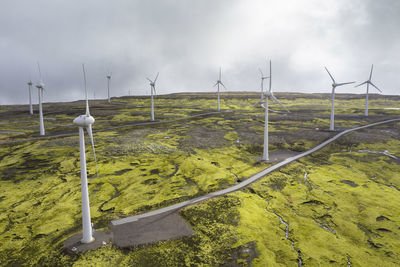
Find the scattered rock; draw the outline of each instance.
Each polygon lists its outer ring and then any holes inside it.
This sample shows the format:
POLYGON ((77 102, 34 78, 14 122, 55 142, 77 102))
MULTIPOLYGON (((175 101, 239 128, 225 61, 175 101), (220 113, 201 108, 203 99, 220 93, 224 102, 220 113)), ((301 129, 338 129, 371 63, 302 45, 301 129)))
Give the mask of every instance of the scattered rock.
POLYGON ((253 259, 259 257, 259 251, 257 250, 257 246, 256 242, 253 241, 248 243, 243 246, 238 247, 232 250, 226 262, 221 266, 226 267, 232 267, 247 266, 251 267, 253 259))
POLYGON ((159 181, 155 178, 151 178, 151 179, 146 180, 141 183, 147 185, 152 185, 157 183, 159 181))
POLYGON ((150 174, 155 175, 155 174, 159 174, 159 169, 152 169, 151 171, 150 169, 150 174))
POLYGON ((358 187, 358 184, 357 184, 350 180, 341 180, 340 182, 348 185, 352 187, 358 187))
POLYGON ((302 205, 309 204, 323 205, 324 203, 318 200, 311 200, 301 203, 302 205))
POLYGON ((375 230, 378 230, 376 231, 385 232, 392 232, 392 231, 385 228, 379 228, 375 230))
POLYGON ((121 170, 114 172, 114 175, 121 175, 132 170, 133 169, 124 169, 122 170, 121 170))
POLYGON ((376 218, 376 221, 382 221, 386 220, 390 221, 390 219, 384 216, 380 216, 376 218))

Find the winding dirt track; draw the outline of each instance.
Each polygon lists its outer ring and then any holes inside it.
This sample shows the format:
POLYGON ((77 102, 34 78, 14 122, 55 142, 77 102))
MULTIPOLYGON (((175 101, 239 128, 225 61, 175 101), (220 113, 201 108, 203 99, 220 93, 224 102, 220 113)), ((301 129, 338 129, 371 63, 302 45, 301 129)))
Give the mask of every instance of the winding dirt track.
POLYGON ((152 211, 137 215, 119 219, 115 220, 111 222, 113 226, 133 222, 143 218, 162 214, 162 213, 175 211, 184 207, 209 199, 227 194, 241 189, 256 181, 279 168, 299 159, 306 156, 311 154, 321 149, 342 136, 350 132, 376 126, 379 125, 393 122, 400 121, 400 119, 391 119, 362 126, 349 129, 339 133, 333 137, 327 140, 315 147, 307 151, 292 157, 290 157, 260 172, 250 177, 244 181, 237 184, 228 188, 186 201, 172 205, 167 207, 152 211))

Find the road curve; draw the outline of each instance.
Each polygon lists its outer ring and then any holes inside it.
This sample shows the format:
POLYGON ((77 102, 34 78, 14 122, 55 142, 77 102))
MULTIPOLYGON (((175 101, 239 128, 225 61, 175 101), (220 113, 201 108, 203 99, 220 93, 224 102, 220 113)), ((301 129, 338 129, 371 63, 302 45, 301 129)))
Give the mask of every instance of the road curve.
POLYGON ((254 182, 285 165, 286 165, 303 157, 311 154, 321 149, 342 136, 350 132, 366 128, 397 121, 400 121, 400 119, 392 119, 349 129, 339 133, 333 137, 327 140, 313 148, 307 151, 292 157, 290 157, 260 172, 250 177, 244 181, 237 184, 228 188, 186 201, 156 210, 137 215, 119 219, 111 221, 112 225, 119 225, 136 221, 142 218, 161 214, 167 212, 171 212, 196 203, 219 196, 234 192, 243 188, 254 182))

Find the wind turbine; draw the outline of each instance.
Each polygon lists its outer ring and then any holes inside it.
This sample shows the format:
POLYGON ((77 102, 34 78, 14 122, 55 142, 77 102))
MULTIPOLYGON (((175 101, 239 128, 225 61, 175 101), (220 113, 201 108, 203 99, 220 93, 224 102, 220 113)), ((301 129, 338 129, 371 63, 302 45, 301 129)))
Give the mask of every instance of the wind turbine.
POLYGON ((110 96, 110 80, 112 76, 112 71, 111 73, 106 76, 106 77, 108 81, 107 80, 108 94, 108 103, 111 103, 110 96))
POLYGON ((44 86, 45 86, 42 80, 42 77, 39 62, 37 62, 39 74, 40 79, 37 84, 36 86, 38 89, 39 108, 39 112, 40 128, 40 135, 45 135, 44 123, 43 118, 42 101, 44 86))
POLYGON ((330 131, 334 131, 334 107, 335 93, 335 89, 336 87, 345 85, 354 83, 356 82, 354 82, 336 83, 336 82, 331 74, 325 66, 325 68, 329 75, 332 80, 332 89, 331 104, 331 108, 330 125, 330 131))
POLYGON ((225 85, 222 83, 221 78, 221 68, 220 66, 219 74, 219 78, 216 83, 213 87, 217 86, 217 110, 220 111, 220 85, 221 85, 226 89, 225 85))
POLYGON ((87 130, 92 146, 94 157, 96 164, 96 173, 97 171, 97 164, 94 143, 92 131, 92 124, 96 121, 90 114, 89 110, 88 95, 86 85, 86 76, 84 64, 82 64, 84 79, 85 90, 86 104, 86 114, 79 116, 73 120, 73 124, 77 125, 79 128, 80 159, 81 175, 81 187, 82 209, 82 216, 83 232, 81 242, 84 243, 90 243, 94 241, 93 232, 91 221, 88 188, 87 178, 86 161, 85 148, 84 127, 87 130))
POLYGON ((26 84, 28 84, 29 96, 29 101, 30 115, 33 115, 32 98, 31 100, 31 88, 33 84, 31 80, 26 84))
POLYGON ((260 101, 264 100, 263 99, 264 91, 264 80, 269 78, 271 77, 265 76, 264 75, 260 67, 259 70, 259 71, 261 75, 261 92, 260 101))
MULTIPOLYGON (((268 161, 269 159, 269 153, 268 149, 269 143, 269 134, 268 130, 269 116, 268 107, 269 109, 269 97, 285 109, 288 113, 290 112, 273 94, 273 92, 271 86, 271 60, 270 62, 270 77, 269 90, 265 92, 265 102, 263 106, 265 110, 265 115, 264 136, 264 143, 262 159, 264 161, 268 161)), ((260 102, 262 101, 261 99, 260 102)))
POLYGON ((153 82, 151 79, 147 78, 146 79, 150 82, 151 90, 151 121, 154 121, 154 103, 153 94, 156 95, 156 91, 155 87, 156 81, 159 75, 159 74, 158 72, 153 82), (154 94, 153 92, 154 90, 154 94))
POLYGON ((369 85, 371 85, 375 88, 380 92, 382 93, 382 91, 375 85, 371 82, 372 75, 373 69, 373 64, 371 67, 370 75, 368 80, 354 87, 362 86, 361 85, 367 84, 366 95, 366 100, 365 107, 364 116, 368 116, 368 105, 369 95, 368 97, 369 91, 369 85))

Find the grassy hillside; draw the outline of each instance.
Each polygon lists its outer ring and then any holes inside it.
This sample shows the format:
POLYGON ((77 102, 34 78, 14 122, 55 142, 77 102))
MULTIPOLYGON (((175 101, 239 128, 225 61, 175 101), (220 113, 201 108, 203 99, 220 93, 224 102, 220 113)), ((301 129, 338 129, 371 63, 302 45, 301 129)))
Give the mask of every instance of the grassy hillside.
MULTIPOLYGON (((124 250, 109 245, 97 250, 74 256, 63 254, 63 241, 81 230, 80 183, 78 132, 72 121, 77 115, 84 113, 84 102, 53 103, 44 105, 46 135, 67 134, 61 137, 38 139, 38 115, 29 116, 27 106, 0 106, 0 250, 0 263, 5 266, 115 266, 188 266, 192 265, 217 266, 297 266, 299 261, 308 266, 324 265, 343 266, 349 262, 354 266, 394 266, 400 264, 399 246, 397 241, 399 236, 400 210, 397 205, 400 199, 400 123, 391 123, 349 134, 320 151, 287 166, 240 191, 186 208, 180 213, 196 232, 190 237, 124 250)), ((135 125, 150 120, 149 100, 142 97, 126 97, 113 99, 112 105, 100 100, 91 102, 91 114, 97 119, 93 127, 99 173, 97 177, 91 149, 87 144, 87 153, 91 214, 95 229, 107 230, 111 220, 170 205, 233 185, 272 164, 259 162, 258 158, 262 153, 264 110, 256 104, 259 94, 238 93, 232 94, 225 93, 222 98, 222 112, 192 117, 216 110, 216 101, 213 94, 176 94, 158 97, 156 101, 156 119, 160 124, 135 125)), ((270 150, 306 151, 335 134, 329 131, 329 96, 321 94, 287 94, 276 94, 292 112, 288 114, 270 113, 270 150)), ((339 130, 382 120, 400 117, 400 110, 387 108, 400 108, 400 97, 370 96, 370 117, 363 117, 364 96, 351 95, 350 99, 338 95, 336 105, 336 125, 339 130)), ((271 109, 280 110, 279 106, 272 104, 271 109)))

